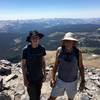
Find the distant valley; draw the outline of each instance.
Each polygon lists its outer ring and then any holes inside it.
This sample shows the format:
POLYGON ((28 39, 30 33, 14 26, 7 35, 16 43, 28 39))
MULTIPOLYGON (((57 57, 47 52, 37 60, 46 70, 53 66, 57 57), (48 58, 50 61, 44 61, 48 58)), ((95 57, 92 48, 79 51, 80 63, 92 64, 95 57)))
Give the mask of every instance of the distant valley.
POLYGON ((56 18, 58 19, 54 18, 56 19, 47 19, 29 20, 21 20, 9 21, 11 20, 5 21, 0 21, 0 59, 2 58, 7 59, 5 58, 16 61, 16 59, 18 59, 21 57, 22 49, 26 44, 25 40, 27 35, 28 35, 28 32, 32 30, 37 30, 45 34, 45 36, 41 42, 41 44, 45 46, 47 50, 56 50, 56 48, 60 45, 60 41, 65 33, 66 32, 72 32, 76 33, 76 35, 79 39, 80 41, 78 45, 80 46, 78 47, 96 48, 100 48, 100 18, 92 19, 76 19, 56 18))

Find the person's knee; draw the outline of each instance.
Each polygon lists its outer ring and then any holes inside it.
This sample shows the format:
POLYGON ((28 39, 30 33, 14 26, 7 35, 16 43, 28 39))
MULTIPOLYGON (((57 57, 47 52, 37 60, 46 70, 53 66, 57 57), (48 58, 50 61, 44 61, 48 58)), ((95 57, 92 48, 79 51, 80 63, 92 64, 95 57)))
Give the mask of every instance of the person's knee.
POLYGON ((51 96, 47 99, 50 100, 56 100, 56 97, 53 97, 51 96))

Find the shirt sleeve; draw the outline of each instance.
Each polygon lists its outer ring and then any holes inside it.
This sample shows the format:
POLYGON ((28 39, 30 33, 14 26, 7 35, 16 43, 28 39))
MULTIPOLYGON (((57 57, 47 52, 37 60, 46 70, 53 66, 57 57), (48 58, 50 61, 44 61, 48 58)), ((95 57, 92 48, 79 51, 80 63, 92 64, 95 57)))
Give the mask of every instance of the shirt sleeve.
POLYGON ((63 47, 58 47, 57 50, 59 52, 61 52, 62 48, 63 47))
POLYGON ((22 59, 27 59, 27 53, 25 48, 22 53, 22 59))
POLYGON ((45 56, 46 55, 46 51, 44 47, 42 51, 42 56, 45 56))

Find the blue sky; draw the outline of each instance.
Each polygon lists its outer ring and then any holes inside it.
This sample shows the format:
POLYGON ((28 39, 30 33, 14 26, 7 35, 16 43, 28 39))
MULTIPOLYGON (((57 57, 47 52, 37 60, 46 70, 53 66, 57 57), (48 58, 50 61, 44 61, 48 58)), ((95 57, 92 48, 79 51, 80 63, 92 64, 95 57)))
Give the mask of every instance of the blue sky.
POLYGON ((99 17, 100 19, 100 0, 0 0, 0 20, 5 19, 30 19, 47 18, 97 18, 99 17))

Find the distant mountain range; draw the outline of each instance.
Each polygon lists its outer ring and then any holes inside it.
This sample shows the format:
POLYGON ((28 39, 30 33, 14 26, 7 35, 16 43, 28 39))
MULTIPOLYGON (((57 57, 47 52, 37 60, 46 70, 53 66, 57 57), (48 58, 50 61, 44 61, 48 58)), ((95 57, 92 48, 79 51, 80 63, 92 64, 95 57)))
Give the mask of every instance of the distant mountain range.
POLYGON ((33 29, 38 30, 44 32, 45 34, 54 30, 65 31, 69 30, 73 31, 73 30, 75 31, 92 31, 99 26, 100 26, 100 18, 88 19, 74 19, 68 18, 70 19, 66 18, 56 18, 52 19, 45 19, 29 20, 14 20, 0 21, 0 34, 1 32, 4 33, 26 33, 31 30, 35 30, 33 29), (84 25, 88 25, 89 27, 89 28, 88 28, 84 25), (92 29, 91 30, 88 29, 90 28, 92 29), (94 27, 93 30, 92 27, 93 27, 94 27), (65 29, 66 28, 68 29, 65 29), (72 30, 71 29, 72 27, 72 30))
POLYGON ((26 44, 25 40, 27 35, 28 35, 28 32, 32 30, 37 30, 45 34, 45 36, 41 42, 46 48, 46 49, 51 50, 55 50, 60 43, 61 38, 62 38, 66 31, 67 32, 72 32, 76 33, 76 34, 80 40, 79 46, 80 45, 82 47, 99 47, 100 49, 100 18, 92 19, 72 19, 60 18, 56 18, 54 19, 46 19, 28 20, 14 20, 0 21, 0 58, 7 58, 11 59, 16 60, 21 54, 22 49, 26 44))

